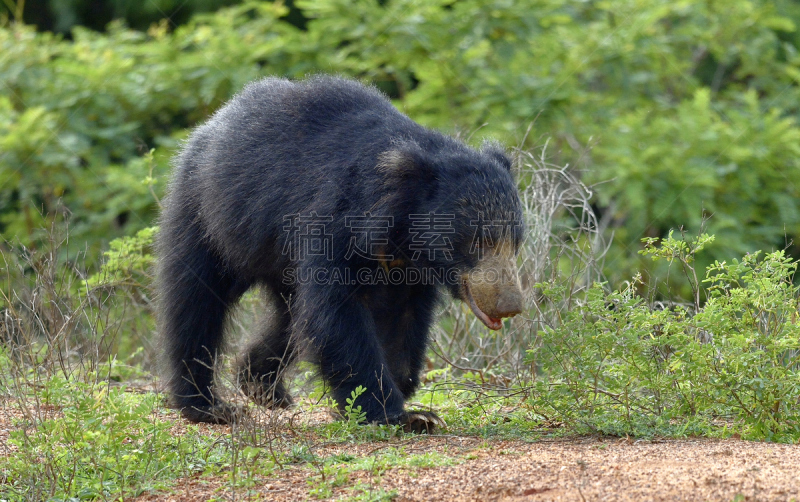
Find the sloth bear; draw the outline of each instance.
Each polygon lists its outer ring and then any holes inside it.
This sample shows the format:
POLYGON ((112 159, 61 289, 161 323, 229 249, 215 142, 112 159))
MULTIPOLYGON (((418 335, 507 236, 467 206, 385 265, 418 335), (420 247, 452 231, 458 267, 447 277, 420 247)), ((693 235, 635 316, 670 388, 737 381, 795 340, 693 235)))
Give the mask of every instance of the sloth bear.
POLYGON ((501 329, 503 319, 521 313, 523 300, 515 259, 524 231, 521 204, 507 155, 492 142, 477 151, 456 140, 420 126, 400 112, 377 90, 343 78, 316 76, 300 82, 270 77, 250 84, 191 134, 177 158, 157 237, 159 318, 171 402, 191 421, 226 423, 236 419, 237 408, 221 400, 214 388, 214 363, 223 345, 223 332, 229 313, 246 290, 258 285, 276 313, 264 321, 253 344, 238 360, 239 382, 244 393, 261 406, 284 407, 293 403, 282 380, 283 371, 300 353, 314 361, 340 407, 359 385, 366 390, 356 399, 369 422, 400 424, 415 432, 430 431, 443 423, 434 413, 404 410, 404 403, 417 389, 435 308, 444 290, 466 303, 488 329, 501 329))

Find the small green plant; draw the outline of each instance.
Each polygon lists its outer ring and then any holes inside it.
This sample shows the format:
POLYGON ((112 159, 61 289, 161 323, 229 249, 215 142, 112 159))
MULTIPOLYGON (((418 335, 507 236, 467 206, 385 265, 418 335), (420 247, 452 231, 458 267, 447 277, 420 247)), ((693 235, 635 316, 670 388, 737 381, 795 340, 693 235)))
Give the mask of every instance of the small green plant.
MULTIPOLYGON (((670 266, 677 261, 685 278, 691 289, 695 308, 699 310, 701 299, 701 286, 694 264, 696 256, 715 240, 715 235, 702 234, 691 240, 687 240, 682 231, 682 239, 673 238, 674 231, 670 230, 668 235, 665 239, 649 238, 642 238, 645 248, 640 254, 651 257, 653 261, 665 260, 670 266)), ((669 286, 669 273, 665 280, 669 286)))
MULTIPOLYGON (((357 399, 366 392, 366 387, 359 386, 351 392, 350 398, 346 398, 346 403, 341 414, 342 419, 323 427, 322 433, 331 438, 346 438, 350 440, 369 441, 384 441, 389 440, 401 434, 402 428, 396 425, 376 424, 369 424, 365 426, 366 416, 361 406, 356 404, 357 399)), ((335 400, 329 400, 332 404, 336 406, 335 400)))
POLYGON ((308 479, 307 483, 310 485, 309 494, 319 499, 324 499, 332 496, 334 488, 346 485, 350 480, 347 467, 341 465, 327 464, 322 466, 320 475, 308 479))
POLYGON ((388 502, 393 500, 399 496, 396 490, 385 490, 381 488, 361 482, 352 488, 352 494, 343 499, 348 502, 388 502))
POLYGON ((110 249, 104 253, 105 259, 100 271, 89 278, 87 283, 91 286, 111 285, 118 286, 127 286, 137 288, 143 288, 148 286, 150 282, 150 270, 156 262, 151 252, 155 237, 158 231, 158 226, 153 226, 138 231, 135 235, 122 237, 111 241, 109 245, 110 249))
POLYGON ((300 464, 309 463, 313 463, 317 460, 313 453, 307 445, 293 445, 289 454, 287 457, 286 461, 290 463, 300 464))
POLYGON ((366 388, 360 385, 351 392, 351 396, 346 399, 346 404, 344 408, 344 419, 350 424, 356 425, 364 423, 366 419, 366 413, 362 412, 362 407, 359 405, 355 405, 357 398, 366 392, 366 388))

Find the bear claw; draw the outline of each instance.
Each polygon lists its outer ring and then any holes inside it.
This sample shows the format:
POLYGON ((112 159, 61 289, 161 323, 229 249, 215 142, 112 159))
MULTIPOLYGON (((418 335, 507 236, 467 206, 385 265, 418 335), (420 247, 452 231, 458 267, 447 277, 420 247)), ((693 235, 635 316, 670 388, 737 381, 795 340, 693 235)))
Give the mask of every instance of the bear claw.
POLYGON ((425 433, 430 434, 434 432, 439 428, 446 428, 446 422, 432 412, 418 411, 407 411, 400 418, 399 423, 403 425, 404 432, 409 433, 425 433))

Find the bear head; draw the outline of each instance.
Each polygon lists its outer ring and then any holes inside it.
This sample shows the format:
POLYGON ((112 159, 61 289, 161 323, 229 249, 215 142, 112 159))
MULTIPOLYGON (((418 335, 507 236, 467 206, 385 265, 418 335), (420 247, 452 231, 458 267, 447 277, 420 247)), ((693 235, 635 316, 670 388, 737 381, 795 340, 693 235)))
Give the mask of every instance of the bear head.
POLYGON ((398 244, 406 256, 413 257, 414 266, 446 270, 446 284, 452 294, 469 305, 474 314, 490 329, 496 330, 502 328, 502 319, 515 316, 523 311, 523 295, 520 284, 516 258, 522 242, 525 228, 521 201, 511 172, 512 164, 509 158, 496 144, 487 143, 478 151, 452 140, 443 144, 423 145, 413 141, 399 142, 381 155, 378 167, 384 178, 384 201, 391 209, 399 228, 405 228, 412 237, 424 232, 426 244, 437 248, 420 253, 420 241, 412 238, 401 239, 398 244), (420 216, 427 226, 419 229, 420 216))

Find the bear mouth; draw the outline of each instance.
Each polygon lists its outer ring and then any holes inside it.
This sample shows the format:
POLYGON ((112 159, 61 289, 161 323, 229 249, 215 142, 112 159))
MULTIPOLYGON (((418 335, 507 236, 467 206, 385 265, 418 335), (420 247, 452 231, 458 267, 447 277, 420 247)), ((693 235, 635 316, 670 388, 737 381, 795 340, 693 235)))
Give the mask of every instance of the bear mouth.
POLYGON ((469 286, 467 281, 464 281, 464 287, 465 295, 467 298, 467 302, 473 312, 480 321, 487 327, 492 330, 499 330, 502 326, 502 319, 492 317, 483 312, 478 306, 473 297, 470 291, 469 286))

